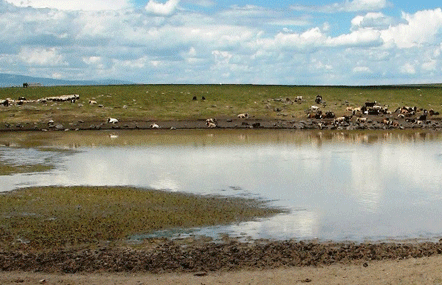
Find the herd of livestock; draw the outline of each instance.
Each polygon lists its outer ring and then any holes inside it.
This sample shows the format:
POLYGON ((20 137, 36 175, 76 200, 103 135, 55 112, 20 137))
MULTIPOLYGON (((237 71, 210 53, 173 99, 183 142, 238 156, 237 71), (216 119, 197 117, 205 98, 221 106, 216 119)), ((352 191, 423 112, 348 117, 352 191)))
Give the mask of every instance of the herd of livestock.
MULTIPOLYGON (((368 101, 359 107, 353 107, 347 106, 342 112, 343 116, 336 116, 334 112, 321 110, 327 106, 321 95, 317 95, 314 100, 315 104, 310 106, 306 111, 306 120, 302 120, 293 126, 297 128, 341 129, 345 129, 386 128, 401 128, 430 127, 441 128, 440 119, 432 119, 433 116, 438 116, 440 113, 432 109, 427 110, 413 106, 402 106, 393 111, 389 110, 388 106, 382 105, 375 101, 368 101)), ((15 100, 8 98, 0 101, 0 106, 22 105, 26 103, 68 102, 74 103, 81 97, 77 94, 66 95, 47 97, 36 100, 28 100, 22 97, 15 100)), ((213 118, 206 119, 207 128, 215 128, 219 127, 217 120, 213 118)), ((237 115, 237 119, 244 121, 255 120, 247 113, 242 113, 237 115)), ((119 120, 115 118, 108 118, 106 123, 113 124, 119 123, 119 120)), ((301 96, 297 96, 292 102, 302 103, 306 100, 301 96)), ((263 127, 259 122, 251 122, 250 127, 256 128, 263 127)), ((152 124, 149 128, 161 128, 156 124, 152 124)), ((88 104, 96 104, 96 102, 90 100, 88 104)), ((248 125, 245 121, 243 125, 248 125)))

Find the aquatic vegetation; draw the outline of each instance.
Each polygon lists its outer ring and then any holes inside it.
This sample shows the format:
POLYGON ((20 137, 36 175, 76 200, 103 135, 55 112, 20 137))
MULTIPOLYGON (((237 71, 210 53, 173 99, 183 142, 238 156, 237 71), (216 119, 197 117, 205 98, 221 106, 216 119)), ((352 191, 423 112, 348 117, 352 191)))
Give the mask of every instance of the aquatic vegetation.
POLYGON ((179 227, 191 227, 232 223, 280 213, 282 209, 268 207, 265 201, 243 198, 231 198, 215 196, 202 196, 180 193, 124 187, 35 187, 18 190, 0 195, 0 248, 47 248, 71 246, 96 245, 106 242, 117 243, 136 233, 148 233, 156 230, 179 227))

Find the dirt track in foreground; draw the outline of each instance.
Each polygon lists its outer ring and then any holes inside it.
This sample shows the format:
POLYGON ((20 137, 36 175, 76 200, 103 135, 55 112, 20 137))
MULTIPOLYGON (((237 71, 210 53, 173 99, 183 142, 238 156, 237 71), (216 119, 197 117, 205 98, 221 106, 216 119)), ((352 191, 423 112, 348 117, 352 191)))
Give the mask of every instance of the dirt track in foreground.
POLYGON ((438 256, 426 257, 417 259, 413 258, 399 261, 394 260, 369 262, 366 267, 362 264, 351 264, 347 265, 339 264, 322 267, 299 267, 257 270, 245 270, 230 272, 210 272, 206 274, 182 273, 175 273, 161 274, 129 273, 59 274, 20 272, 0 272, 0 284, 60 284, 83 285, 100 285, 104 284, 127 285, 155 284, 159 285, 182 284, 263 284, 313 284, 317 285, 340 284, 442 284, 442 273, 440 269, 442 262, 442 256, 438 256))

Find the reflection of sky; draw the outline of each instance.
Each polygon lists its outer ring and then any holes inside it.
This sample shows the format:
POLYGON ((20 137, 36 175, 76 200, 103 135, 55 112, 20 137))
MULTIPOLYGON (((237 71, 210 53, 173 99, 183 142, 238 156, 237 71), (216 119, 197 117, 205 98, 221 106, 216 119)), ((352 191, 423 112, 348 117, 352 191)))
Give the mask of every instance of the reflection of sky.
POLYGON ((442 215, 442 149, 439 143, 428 141, 416 143, 379 143, 373 144, 321 143, 320 147, 310 144, 259 144, 187 145, 120 147, 88 147, 68 158, 61 168, 44 175, 18 175, 1 177, 3 191, 12 189, 20 185, 129 185, 207 194, 246 195, 274 200, 275 204, 294 209, 290 215, 279 215, 269 220, 248 222, 230 226, 226 231, 239 235, 244 232, 250 237, 285 238, 355 239, 390 237, 410 237, 442 235, 442 223, 433 218, 442 215))

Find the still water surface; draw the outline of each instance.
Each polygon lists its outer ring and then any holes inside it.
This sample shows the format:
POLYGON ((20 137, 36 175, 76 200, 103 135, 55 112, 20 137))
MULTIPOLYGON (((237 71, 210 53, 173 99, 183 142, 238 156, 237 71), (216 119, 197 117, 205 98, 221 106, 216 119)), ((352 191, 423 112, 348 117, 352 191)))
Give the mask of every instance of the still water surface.
POLYGON ((353 241, 415 238, 438 239, 442 236, 442 133, 390 132, 361 133, 243 130, 233 131, 198 131, 118 132, 92 132, 61 134, 24 134, 9 138, 4 135, 0 136, 0 156, 8 159, 44 161, 50 159, 55 163, 55 169, 46 173, 20 174, 0 177, 0 191, 9 191, 20 187, 42 185, 124 185, 205 194, 215 194, 254 197, 272 200, 272 204, 290 209, 290 213, 278 215, 272 218, 242 223, 229 226, 195 229, 194 234, 203 234, 217 237, 220 233, 255 238, 292 239, 349 240, 353 241), (72 150, 58 153, 54 161, 54 148, 72 150), (20 148, 25 142, 26 148, 20 148))

